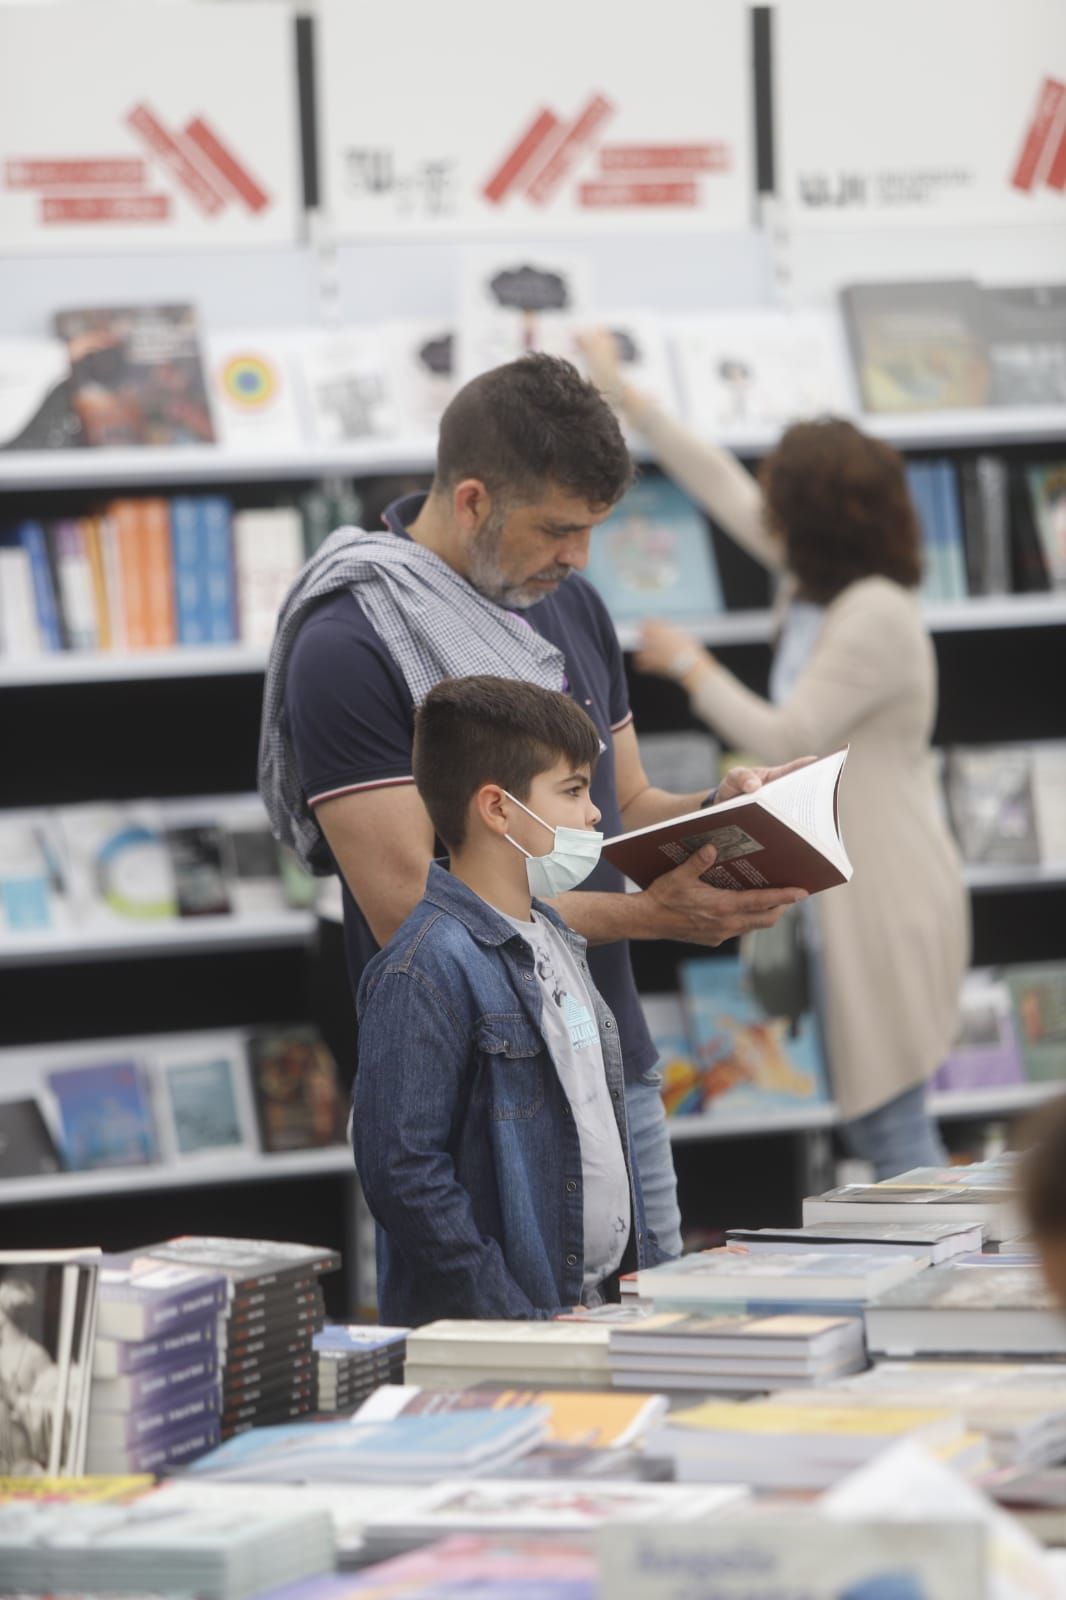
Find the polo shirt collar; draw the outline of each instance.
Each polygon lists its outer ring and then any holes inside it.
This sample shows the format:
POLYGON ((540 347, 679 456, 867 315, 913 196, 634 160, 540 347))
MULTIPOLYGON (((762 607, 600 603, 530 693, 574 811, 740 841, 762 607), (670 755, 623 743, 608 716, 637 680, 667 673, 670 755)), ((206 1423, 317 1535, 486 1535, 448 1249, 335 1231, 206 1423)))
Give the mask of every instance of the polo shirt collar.
POLYGON ((382 514, 383 525, 392 533, 403 538, 409 538, 408 529, 417 518, 428 498, 428 492, 415 492, 402 497, 392 502, 382 514))

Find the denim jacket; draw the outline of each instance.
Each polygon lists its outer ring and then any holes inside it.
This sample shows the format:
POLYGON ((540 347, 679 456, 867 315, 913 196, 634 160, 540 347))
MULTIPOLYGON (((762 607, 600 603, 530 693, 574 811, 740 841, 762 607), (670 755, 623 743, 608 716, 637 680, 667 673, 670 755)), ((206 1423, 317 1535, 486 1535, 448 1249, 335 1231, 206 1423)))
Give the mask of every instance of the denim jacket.
MULTIPOLYGON (((509 923, 466 886, 433 864, 423 899, 386 947, 369 962, 358 991, 359 1038, 352 1135, 356 1164, 368 1203, 378 1223, 379 1306, 383 1322, 412 1326, 440 1318, 547 1318, 580 1302, 583 1282, 583 1186, 579 1135, 541 1031, 541 995, 529 945, 509 923)), ((614 1018, 589 980, 610 1091, 630 1177, 634 1223, 620 1271, 654 1264, 664 1258, 645 1224, 639 1181, 629 1153, 621 1049, 614 1018)), ((567 938, 584 973, 586 944, 547 905, 534 904, 567 938)))

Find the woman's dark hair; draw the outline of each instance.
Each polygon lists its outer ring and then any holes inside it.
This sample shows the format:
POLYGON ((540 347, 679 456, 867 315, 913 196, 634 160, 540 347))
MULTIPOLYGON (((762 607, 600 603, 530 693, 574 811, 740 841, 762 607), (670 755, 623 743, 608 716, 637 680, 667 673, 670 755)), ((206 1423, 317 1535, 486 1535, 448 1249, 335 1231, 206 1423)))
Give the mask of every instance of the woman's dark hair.
POLYGON ((1033 1117, 1026 1126, 1025 1136, 1030 1146, 1022 1163, 1021 1188, 1025 1217, 1036 1240, 1057 1239, 1066 1240, 1066 1094, 1033 1117))
POLYGON ((457 392, 441 418, 434 490, 448 491, 465 479, 478 479, 502 502, 533 503, 553 484, 594 507, 612 507, 631 484, 634 469, 617 419, 600 392, 566 360, 543 354, 532 354, 477 376, 457 392))
POLYGON ((903 461, 898 451, 840 419, 828 418, 794 425, 785 432, 775 450, 764 460, 759 474, 770 528, 784 540, 787 565, 798 581, 803 595, 818 603, 828 603, 852 582, 869 576, 882 576, 914 589, 922 578, 921 529, 909 491, 903 461))
POLYGON ((483 785, 495 783, 524 801, 535 778, 564 758, 575 768, 594 768, 600 752, 600 738, 589 716, 567 695, 517 680, 485 675, 443 680, 430 691, 416 717, 413 751, 413 776, 440 841, 454 850, 465 842, 469 802, 483 785))

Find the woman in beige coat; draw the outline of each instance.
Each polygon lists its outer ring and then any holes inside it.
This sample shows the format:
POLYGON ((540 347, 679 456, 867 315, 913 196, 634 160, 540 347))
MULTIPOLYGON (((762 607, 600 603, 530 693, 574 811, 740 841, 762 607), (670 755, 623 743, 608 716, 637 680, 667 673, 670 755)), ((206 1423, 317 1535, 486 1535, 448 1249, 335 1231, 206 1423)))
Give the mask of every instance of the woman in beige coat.
POLYGON ((770 765, 850 744, 841 797, 842 831, 855 874, 850 884, 817 896, 805 909, 832 1081, 850 1146, 883 1176, 943 1160, 943 1145, 924 1105, 924 1084, 949 1051, 957 1028, 959 985, 969 956, 969 907, 958 855, 938 804, 930 741, 936 713, 936 663, 916 593, 921 571, 920 535, 899 454, 840 420, 805 423, 789 428, 755 481, 732 455, 695 437, 647 398, 624 385, 611 334, 589 334, 582 342, 591 374, 627 421, 646 437, 658 462, 734 540, 780 578, 770 699, 754 694, 692 637, 664 623, 647 622, 637 666, 682 683, 695 713, 727 743, 770 765))

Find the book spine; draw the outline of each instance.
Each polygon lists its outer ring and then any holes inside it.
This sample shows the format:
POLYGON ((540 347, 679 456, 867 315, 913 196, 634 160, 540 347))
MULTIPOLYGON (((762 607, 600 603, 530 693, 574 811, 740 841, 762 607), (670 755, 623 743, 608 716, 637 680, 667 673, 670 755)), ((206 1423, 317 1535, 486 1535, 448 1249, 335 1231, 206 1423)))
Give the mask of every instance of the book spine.
POLYGON ((146 619, 149 645, 159 648, 168 648, 176 642, 173 584, 173 568, 169 508, 165 499, 155 498, 141 502, 146 619))
POLYGON ((139 1373, 146 1369, 169 1367, 174 1362, 201 1355, 217 1358, 218 1334, 218 1312, 212 1311, 206 1319, 198 1319, 186 1325, 176 1326, 160 1338, 131 1341, 112 1337, 97 1337, 94 1348, 93 1379, 106 1380, 139 1373))
POLYGON ((943 546, 947 585, 951 600, 965 600, 968 594, 962 522, 953 464, 947 459, 935 462, 933 469, 933 478, 938 508, 938 518, 943 546))
POLYGON ((90 1439, 85 1470, 93 1474, 120 1474, 157 1472, 197 1458, 218 1445, 221 1437, 220 1421, 216 1415, 202 1420, 190 1428, 184 1428, 165 1438, 148 1439, 125 1447, 94 1445, 90 1439))
POLYGON ((67 647, 71 649, 94 649, 97 644, 96 611, 92 588, 92 577, 82 524, 68 519, 55 527, 55 543, 56 563, 65 627, 67 647))
POLYGON ((232 509, 228 501, 218 496, 203 496, 198 502, 201 521, 200 542, 206 602, 207 637, 213 643, 233 643, 239 638, 237 615, 232 509))
POLYGON ((219 1370, 215 1350, 196 1352, 163 1365, 146 1368, 142 1371, 109 1379, 93 1378, 92 1401, 94 1410, 107 1413, 146 1409, 176 1403, 176 1397, 186 1391, 199 1390, 214 1381, 216 1388, 219 1370))
POLYGON ((220 1397, 217 1383, 209 1379, 199 1390, 191 1388, 159 1400, 149 1406, 134 1406, 128 1409, 104 1410, 97 1408, 95 1390, 91 1396, 88 1432, 89 1443, 121 1448, 173 1434, 220 1414, 220 1397))
POLYGON ((0 644, 6 656, 20 658, 38 655, 43 651, 43 643, 39 624, 29 554, 21 546, 14 548, 0 548, 0 644))
POLYGON ((59 606, 59 599, 44 529, 40 523, 30 521, 22 524, 19 530, 20 543, 27 556, 30 570, 37 628, 44 651, 55 652, 64 649, 64 633, 59 606))
POLYGON ((186 495, 173 499, 170 508, 177 638, 181 645, 201 645, 210 638, 203 581, 204 572, 200 549, 200 520, 195 499, 186 495))
POLYGON ((117 526, 113 505, 101 520, 101 545, 104 561, 109 623, 109 631, 113 649, 126 650, 127 643, 121 560, 117 526))
POLYGON ((976 469, 977 490, 981 505, 985 532, 985 553, 984 594, 1003 595, 1010 593, 1010 526, 1008 496, 1009 492, 1007 467, 1005 462, 994 456, 983 455, 977 458, 976 469))
POLYGON ((83 519, 83 533, 90 574, 94 610, 95 626, 98 648, 108 651, 113 645, 110 610, 107 589, 106 567, 103 544, 102 519, 96 516, 83 519))
POLYGON ((959 465, 964 535, 964 546, 970 590, 974 596, 986 594, 987 548, 987 532, 984 519, 984 509, 978 486, 975 461, 967 460, 959 465))
POLYGON ((125 646, 132 650, 145 650, 150 643, 144 540, 144 530, 139 502, 124 499, 115 503, 112 509, 116 533, 117 554, 120 573, 125 646))

